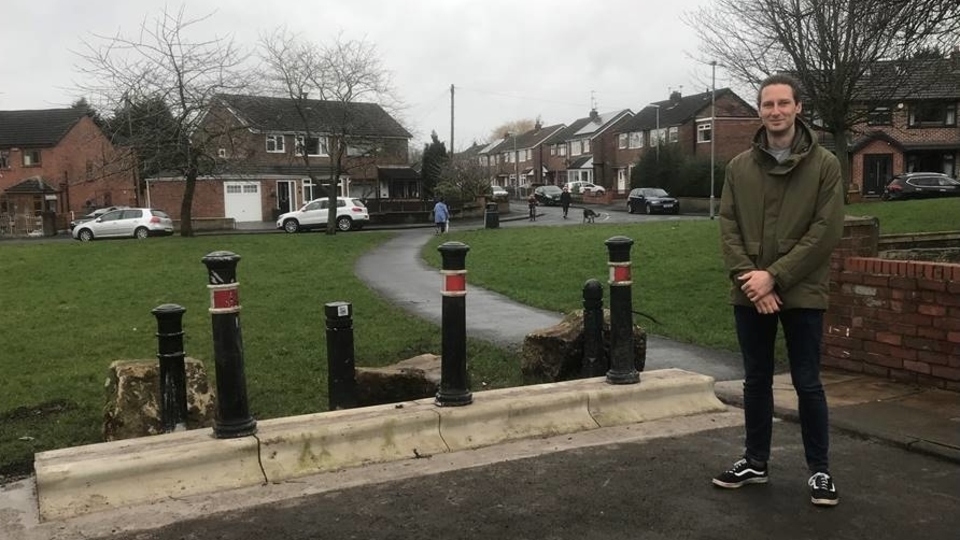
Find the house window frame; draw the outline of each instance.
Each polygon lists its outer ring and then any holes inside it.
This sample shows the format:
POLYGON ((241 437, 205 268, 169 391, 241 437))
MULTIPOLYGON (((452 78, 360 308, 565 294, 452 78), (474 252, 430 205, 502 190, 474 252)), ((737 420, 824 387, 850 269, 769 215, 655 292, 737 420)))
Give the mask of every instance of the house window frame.
POLYGON ((588 137, 588 139, 583 139, 581 143, 582 145, 582 150, 584 154, 587 154, 591 153, 591 141, 588 137))
POLYGON ((713 124, 712 118, 711 120, 703 121, 697 123, 697 142, 698 144, 711 142, 712 138, 713 124))
POLYGON ((11 167, 9 158, 10 156, 9 150, 0 150, 0 169, 10 169, 11 167))
POLYGON ((558 145, 558 152, 560 157, 564 157, 567 156, 567 147, 566 143, 561 143, 563 144, 558 145))
POLYGON ((642 131, 636 131, 628 133, 628 148, 633 149, 644 148, 644 137, 642 131))
POLYGON ((924 128, 947 127, 954 127, 957 125, 956 120, 957 106, 956 102, 938 101, 921 101, 910 105, 908 113, 908 128, 924 128), (929 112, 936 106, 938 115, 942 118, 938 120, 917 120, 917 111, 929 112))
POLYGON ((872 126, 889 126, 893 125, 893 107, 886 105, 875 105, 867 113, 867 125, 872 126))
POLYGON ((285 153, 285 149, 284 134, 268 133, 265 137, 265 149, 267 153, 285 153), (271 149, 271 144, 272 142, 273 149, 271 149))
POLYGON ((40 149, 24 149, 22 152, 22 163, 24 167, 38 167, 42 165, 42 154, 40 149))
POLYGON ((298 156, 303 156, 303 150, 307 151, 307 157, 329 157, 329 152, 327 137, 319 136, 312 136, 308 138, 317 140, 317 153, 309 153, 311 148, 307 148, 305 143, 307 139, 306 135, 302 134, 298 134, 295 139, 296 143, 296 149, 295 154, 298 156))
POLYGON ((618 149, 627 149, 629 145, 629 133, 619 133, 618 136, 618 149))
POLYGON ((679 142, 679 128, 676 126, 672 126, 667 129, 667 141, 671 144, 679 142))

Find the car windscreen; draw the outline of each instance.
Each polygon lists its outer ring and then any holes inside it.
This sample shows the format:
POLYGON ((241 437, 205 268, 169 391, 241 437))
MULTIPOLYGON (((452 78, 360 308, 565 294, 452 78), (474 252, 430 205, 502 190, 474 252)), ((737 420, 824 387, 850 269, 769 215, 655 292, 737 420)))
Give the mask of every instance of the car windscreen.
POLYGON ((659 188, 652 188, 644 190, 644 196, 649 197, 669 197, 668 193, 664 190, 659 188))
POLYGON ((554 195, 559 193, 563 190, 557 186, 552 185, 550 186, 542 186, 540 189, 543 194, 548 195, 554 195))

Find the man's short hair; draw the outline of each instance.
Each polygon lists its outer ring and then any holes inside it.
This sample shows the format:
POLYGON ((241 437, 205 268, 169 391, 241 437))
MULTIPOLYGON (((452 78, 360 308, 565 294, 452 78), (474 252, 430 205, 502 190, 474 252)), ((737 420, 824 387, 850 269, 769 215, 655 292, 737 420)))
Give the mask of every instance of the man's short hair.
POLYGON ((781 84, 790 86, 792 90, 794 101, 799 104, 802 100, 800 83, 797 79, 787 74, 780 73, 771 75, 764 79, 760 84, 757 95, 757 104, 759 108, 761 101, 762 90, 768 86, 781 84))

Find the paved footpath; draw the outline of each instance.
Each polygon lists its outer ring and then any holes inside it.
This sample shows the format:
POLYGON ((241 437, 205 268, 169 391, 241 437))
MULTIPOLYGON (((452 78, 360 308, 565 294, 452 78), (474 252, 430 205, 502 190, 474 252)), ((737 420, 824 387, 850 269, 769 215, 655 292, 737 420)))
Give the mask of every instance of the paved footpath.
MULTIPOLYGON (((392 239, 364 255, 358 262, 354 272, 371 287, 391 302, 414 314, 439 325, 441 320, 440 274, 437 269, 428 267, 420 257, 421 248, 434 235, 431 229, 408 229, 400 232, 392 239)), ((526 335, 535 330, 555 325, 562 319, 562 314, 533 308, 516 302, 502 295, 469 284, 468 276, 467 319, 467 336, 483 339, 504 346, 520 347, 526 335)), ((738 355, 703 348, 648 334, 646 369, 680 368, 712 376, 717 380, 743 379, 742 366, 738 355)), ((467 266, 469 272, 469 256, 467 266)))

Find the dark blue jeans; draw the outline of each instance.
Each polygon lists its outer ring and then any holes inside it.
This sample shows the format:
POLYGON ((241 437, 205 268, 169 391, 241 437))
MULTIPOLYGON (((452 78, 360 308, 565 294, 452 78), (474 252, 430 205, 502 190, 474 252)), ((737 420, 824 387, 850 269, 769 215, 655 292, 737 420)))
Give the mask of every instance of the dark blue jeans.
POLYGON ((744 388, 744 410, 746 431, 745 454, 749 459, 766 463, 769 458, 772 438, 774 354, 778 323, 782 324, 787 348, 792 382, 798 398, 798 409, 806 462, 811 472, 827 472, 829 464, 828 455, 829 440, 828 409, 820 377, 820 357, 822 337, 823 311, 816 309, 788 309, 775 314, 759 314, 754 307, 735 306, 734 311, 737 334, 743 358, 745 375, 744 388))

